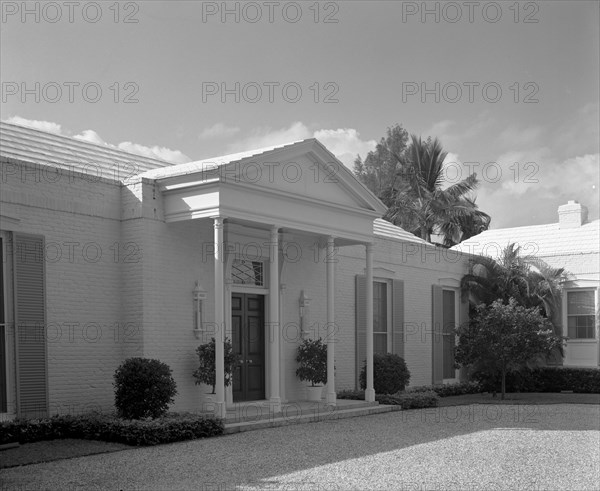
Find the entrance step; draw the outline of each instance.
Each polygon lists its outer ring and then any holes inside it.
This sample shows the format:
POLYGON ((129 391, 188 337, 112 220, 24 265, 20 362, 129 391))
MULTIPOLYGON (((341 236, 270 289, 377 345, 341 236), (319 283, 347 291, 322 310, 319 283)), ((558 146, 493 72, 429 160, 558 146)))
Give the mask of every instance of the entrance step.
POLYGON ((301 424, 320 421, 330 421, 340 419, 372 415, 399 410, 400 406, 390 406, 358 401, 354 404, 346 404, 334 406, 330 405, 313 403, 304 403, 296 405, 283 405, 281 413, 252 418, 247 415, 236 420, 228 414, 225 424, 224 434, 229 434, 295 424, 301 424))

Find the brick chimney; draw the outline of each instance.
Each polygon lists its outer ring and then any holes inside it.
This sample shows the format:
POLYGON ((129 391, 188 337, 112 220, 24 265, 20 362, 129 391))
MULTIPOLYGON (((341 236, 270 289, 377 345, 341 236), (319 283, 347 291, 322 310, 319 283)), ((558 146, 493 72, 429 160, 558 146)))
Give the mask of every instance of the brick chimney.
POLYGON ((559 220, 559 229, 574 228, 580 227, 582 225, 587 221, 588 213, 588 209, 574 200, 569 200, 567 204, 559 206, 558 210, 559 220))

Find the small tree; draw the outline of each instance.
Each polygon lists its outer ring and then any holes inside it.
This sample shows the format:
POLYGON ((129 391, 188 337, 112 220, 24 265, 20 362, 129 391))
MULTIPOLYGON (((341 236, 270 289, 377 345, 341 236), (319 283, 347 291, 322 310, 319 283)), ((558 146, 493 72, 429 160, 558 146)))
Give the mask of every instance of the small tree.
MULTIPOLYGON (((192 375, 196 378, 195 385, 204 384, 212 386, 212 393, 215 394, 216 378, 216 349, 215 338, 211 338, 211 341, 200 346, 196 350, 199 360, 199 366, 192 375)), ((233 350, 231 342, 226 338, 224 344, 224 362, 225 376, 224 383, 226 388, 231 384, 234 370, 239 365, 239 357, 233 350)))
POLYGON ((316 340, 307 339, 303 341, 301 345, 298 347, 296 359, 299 365, 296 371, 297 377, 302 381, 310 381, 313 387, 317 384, 325 384, 327 381, 327 347, 320 338, 316 340))
POLYGON ((174 397, 177 393, 176 384, 172 376, 172 371, 168 365, 156 359, 136 358, 128 358, 114 373, 115 406, 120 417, 131 419, 138 419, 148 417, 156 418, 165 414, 170 404, 174 402, 174 397))
POLYGON ((476 313, 468 324, 458 327, 456 331, 458 338, 455 360, 458 366, 468 366, 495 379, 501 378, 501 398, 504 399, 506 386, 506 374, 519 371, 537 365, 551 355, 553 351, 558 349, 562 353, 563 338, 554 334, 551 322, 541 314, 538 308, 528 308, 518 305, 514 298, 510 298, 507 305, 496 299, 490 306, 480 305, 476 308, 476 313))

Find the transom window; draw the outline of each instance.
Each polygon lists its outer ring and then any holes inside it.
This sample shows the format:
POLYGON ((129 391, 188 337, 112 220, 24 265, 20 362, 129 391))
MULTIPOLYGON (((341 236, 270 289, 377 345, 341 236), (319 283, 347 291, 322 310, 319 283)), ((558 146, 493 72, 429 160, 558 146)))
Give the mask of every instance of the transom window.
POLYGON ((261 261, 254 261, 239 259, 234 259, 232 264, 231 273, 233 284, 252 286, 257 286, 264 287, 264 263, 261 261))
POLYGON ((573 291, 567 292, 567 315, 568 337, 572 339, 595 339, 595 303, 594 299, 595 293, 593 290, 585 290, 583 291, 573 291))

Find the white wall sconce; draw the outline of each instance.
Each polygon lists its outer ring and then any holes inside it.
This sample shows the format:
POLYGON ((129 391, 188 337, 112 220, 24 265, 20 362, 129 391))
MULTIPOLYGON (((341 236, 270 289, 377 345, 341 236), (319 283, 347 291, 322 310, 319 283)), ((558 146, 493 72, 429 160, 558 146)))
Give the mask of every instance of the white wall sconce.
POLYGON ((203 304, 207 297, 207 293, 197 280, 195 286, 193 290, 194 312, 194 326, 193 331, 195 335, 196 339, 200 339, 201 334, 204 330, 203 325, 203 304))
POLYGON ((301 339, 305 338, 307 331, 307 327, 309 324, 309 315, 310 311, 309 307, 311 299, 305 295, 304 289, 302 290, 299 301, 300 327, 300 331, 301 339))

